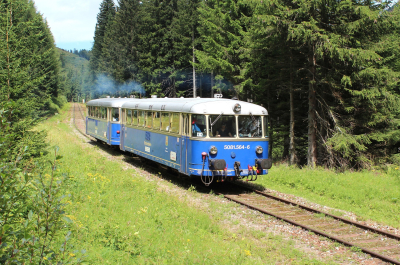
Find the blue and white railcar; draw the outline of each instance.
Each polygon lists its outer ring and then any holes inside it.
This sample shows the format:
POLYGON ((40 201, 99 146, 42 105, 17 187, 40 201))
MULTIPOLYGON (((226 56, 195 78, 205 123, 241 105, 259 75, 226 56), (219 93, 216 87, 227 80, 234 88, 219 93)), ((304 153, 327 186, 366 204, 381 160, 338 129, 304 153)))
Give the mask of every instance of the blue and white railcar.
POLYGON ((121 120, 120 121, 121 113, 121 108, 122 104, 136 99, 124 98, 103 98, 89 101, 87 105, 86 134, 90 135, 110 145, 119 146, 120 144, 121 120))
POLYGON ((267 110, 260 106, 242 101, 218 98, 152 98, 150 99, 139 99, 127 102, 122 105, 122 114, 123 120, 121 128, 121 137, 120 148, 125 151, 131 152, 173 168, 186 175, 199 176, 207 186, 215 180, 220 181, 227 179, 237 179, 246 178, 254 181, 258 175, 267 174, 268 170, 273 165, 268 157, 267 110))

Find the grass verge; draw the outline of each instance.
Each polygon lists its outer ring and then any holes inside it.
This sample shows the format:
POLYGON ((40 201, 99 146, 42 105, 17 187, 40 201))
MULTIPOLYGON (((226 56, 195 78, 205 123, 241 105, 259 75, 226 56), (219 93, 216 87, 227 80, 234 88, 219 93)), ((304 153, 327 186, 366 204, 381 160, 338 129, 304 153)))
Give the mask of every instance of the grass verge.
POLYGON ((313 169, 290 167, 283 164, 281 165, 272 167, 268 175, 263 176, 256 181, 256 183, 270 189, 299 196, 313 202, 334 208, 352 212, 358 216, 358 220, 370 220, 395 227, 400 229, 400 172, 399 167, 395 167, 389 168, 387 173, 366 170, 362 172, 352 172, 336 173, 329 170, 319 168, 313 169))
POLYGON ((132 169, 126 169, 119 161, 114 161, 111 154, 100 154, 98 146, 85 143, 74 134, 69 124, 70 116, 64 107, 62 114, 49 119, 40 128, 48 130, 50 144, 59 146, 63 164, 61 170, 67 171, 71 177, 70 186, 66 187, 68 195, 66 199, 68 216, 73 223, 73 232, 71 241, 75 249, 86 249, 85 261, 89 264, 277 264, 320 264, 319 260, 309 259, 308 255, 294 248, 292 241, 283 240, 280 236, 267 236, 268 240, 261 240, 251 235, 244 237, 233 236, 220 222, 204 212, 189 206, 178 198, 178 194, 166 193, 153 182, 146 181, 139 173, 132 169))

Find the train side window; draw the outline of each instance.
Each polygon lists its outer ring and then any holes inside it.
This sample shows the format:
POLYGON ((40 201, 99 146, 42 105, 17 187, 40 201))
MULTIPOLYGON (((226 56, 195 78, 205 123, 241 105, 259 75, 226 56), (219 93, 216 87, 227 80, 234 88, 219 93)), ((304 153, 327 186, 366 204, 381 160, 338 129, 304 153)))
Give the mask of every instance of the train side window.
POLYGON ((152 113, 153 112, 150 111, 146 112, 145 121, 145 127, 148 128, 152 128, 152 113))
POLYGON ((131 111, 133 112, 132 115, 133 113, 132 120, 132 125, 138 125, 138 111, 136 110, 131 111))
POLYGON ((91 117, 92 115, 91 116, 91 111, 92 107, 90 105, 88 108, 88 116, 91 117))
POLYGON ((207 133, 206 132, 206 119, 205 115, 200 115, 194 114, 192 116, 191 133, 192 137, 206 137, 207 133))
POLYGON ((160 117, 160 112, 153 112, 153 129, 160 130, 160 124, 161 126, 160 117))
POLYGON ((126 112, 126 124, 131 125, 132 123, 132 110, 125 110, 126 112))
POLYGON ((162 113, 161 114, 161 130, 165 131, 169 131, 170 129, 170 119, 169 114, 168 112, 164 112, 162 113))
POLYGON ((145 122, 145 111, 139 111, 138 114, 139 112, 138 121, 138 126, 144 126, 145 122))
POLYGON ((189 115, 187 114, 183 114, 183 129, 182 134, 185 135, 189 136, 189 115))
POLYGON ((99 108, 97 107, 95 107, 95 117, 98 118, 99 114, 99 108))
POLYGON ((173 133, 179 133, 180 119, 180 114, 178 113, 171 113, 170 118, 171 116, 171 121, 170 132, 173 133))
POLYGON ((106 111, 107 111, 106 108, 101 108, 101 113, 102 119, 106 119, 107 118, 106 111))
POLYGON ((112 111, 112 121, 114 121, 118 122, 119 120, 119 109, 117 108, 113 108, 112 111))
POLYGON ((263 132, 264 130, 263 134, 265 138, 266 136, 266 139, 269 135, 268 126, 268 116, 263 116, 263 132))

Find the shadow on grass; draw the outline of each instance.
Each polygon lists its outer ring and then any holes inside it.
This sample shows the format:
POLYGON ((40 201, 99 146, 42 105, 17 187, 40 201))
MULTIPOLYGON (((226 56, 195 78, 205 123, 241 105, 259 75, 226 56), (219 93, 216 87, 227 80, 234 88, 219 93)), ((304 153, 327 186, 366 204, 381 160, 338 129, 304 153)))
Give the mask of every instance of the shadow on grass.
POLYGON ((180 173, 176 170, 160 164, 151 160, 136 155, 129 152, 120 151, 119 146, 111 146, 101 141, 97 140, 97 141, 92 140, 87 143, 97 147, 111 156, 115 157, 119 157, 123 156, 122 160, 154 176, 169 182, 176 186, 186 190, 194 188, 198 193, 215 195, 222 194, 241 194, 250 192, 249 189, 265 190, 265 188, 261 185, 244 181, 238 181, 238 186, 229 181, 219 182, 214 181, 211 185, 207 187, 203 184, 198 176, 188 176, 180 173))

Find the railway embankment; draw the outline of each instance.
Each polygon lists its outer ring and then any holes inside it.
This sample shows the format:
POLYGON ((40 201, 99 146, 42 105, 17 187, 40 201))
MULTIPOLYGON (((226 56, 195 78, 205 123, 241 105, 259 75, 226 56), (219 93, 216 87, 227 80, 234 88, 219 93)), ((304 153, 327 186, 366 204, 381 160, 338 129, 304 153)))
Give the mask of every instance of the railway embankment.
POLYGON ((368 262, 374 265, 376 261, 368 256, 278 220, 255 212, 213 194, 205 194, 180 184, 157 170, 106 146, 79 136, 72 125, 72 114, 71 109, 46 121, 41 127, 48 129, 50 144, 59 146, 62 157, 61 170, 67 172, 72 180, 65 200, 68 216, 73 222, 70 244, 77 250, 86 249, 85 260, 92 264, 145 264, 149 263, 166 264, 196 263, 207 264, 306 264, 315 263, 328 264, 341 263, 364 264, 368 262))

